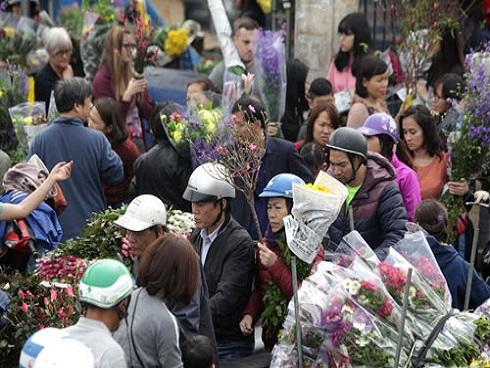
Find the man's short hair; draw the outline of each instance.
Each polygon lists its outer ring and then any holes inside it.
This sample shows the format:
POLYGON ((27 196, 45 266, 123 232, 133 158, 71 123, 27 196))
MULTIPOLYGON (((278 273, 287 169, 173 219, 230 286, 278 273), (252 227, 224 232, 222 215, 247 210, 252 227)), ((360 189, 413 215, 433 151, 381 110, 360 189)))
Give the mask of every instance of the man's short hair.
POLYGON ((212 366, 215 362, 215 349, 212 342, 208 337, 202 335, 190 336, 192 337, 187 338, 182 347, 182 357, 184 368, 208 368, 212 366))
POLYGON ((57 108, 60 113, 64 113, 72 111, 76 104, 83 105, 88 97, 92 97, 92 87, 91 83, 80 77, 74 77, 73 79, 61 80, 56 83, 54 91, 55 102, 57 108))
POLYGON ((233 32, 232 36, 235 36, 241 28, 243 28, 249 31, 252 31, 259 28, 259 27, 258 23, 254 20, 248 17, 238 17, 233 23, 233 32))
POLYGON ((249 123, 260 122, 262 129, 266 130, 266 125, 268 118, 266 110, 264 106, 258 98, 252 96, 244 95, 237 100, 234 104, 232 108, 232 114, 239 112, 243 113, 246 121, 249 123))

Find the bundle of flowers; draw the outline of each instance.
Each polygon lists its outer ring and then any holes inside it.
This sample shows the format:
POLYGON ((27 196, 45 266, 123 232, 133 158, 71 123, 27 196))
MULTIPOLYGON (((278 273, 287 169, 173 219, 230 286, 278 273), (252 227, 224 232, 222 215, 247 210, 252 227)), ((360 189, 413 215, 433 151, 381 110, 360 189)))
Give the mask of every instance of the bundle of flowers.
POLYGON ((264 30, 259 30, 255 39, 254 62, 257 71, 256 75, 259 91, 266 108, 270 121, 275 122, 279 122, 284 112, 285 106, 286 82, 286 61, 284 38, 284 31, 275 32, 264 30))
POLYGON ((0 270, 0 290, 6 293, 10 300, 4 323, 0 329, 0 367, 13 367, 18 365, 19 358, 22 347, 27 338, 38 330, 48 326, 62 328, 72 325, 77 321, 81 309, 77 299, 77 289, 76 284, 57 284, 45 281, 39 274, 24 275, 17 273, 13 275, 0 270))
POLYGON ((180 234, 189 235, 195 227, 194 217, 191 213, 185 212, 178 210, 169 210, 166 226, 168 231, 172 233, 180 234))
MULTIPOLYGON (((490 319, 484 308, 479 314, 451 310, 451 300, 436 261, 430 256, 430 248, 421 233, 411 234, 397 245, 383 262, 377 260, 373 252, 357 233, 353 232, 345 237, 334 258, 335 262, 320 262, 316 272, 303 282, 299 291, 299 321, 302 332, 302 348, 306 367, 390 367, 394 365, 398 341, 404 290, 408 287, 409 295, 401 349, 401 366, 415 367, 426 366, 451 366, 466 367, 481 357, 481 353, 490 336, 490 319), (408 286, 407 272, 410 267, 413 271, 411 281, 408 286)), ((280 341, 274 348, 271 367, 297 367, 297 360, 294 309, 291 302, 280 341)))
POLYGON ((36 47, 37 40, 35 32, 25 32, 6 27, 7 28, 0 28, 0 61, 2 61, 9 64, 26 66, 27 62, 26 58, 28 53, 36 47))
MULTIPOLYGON (((467 180, 487 178, 490 170, 490 42, 483 51, 468 54, 465 61, 466 67, 464 96, 463 100, 464 110, 461 121, 457 121, 449 133, 448 142, 450 165, 449 175, 451 180, 458 181, 463 178, 467 180)), ((454 228, 459 214, 464 212, 463 198, 446 193, 443 197, 443 202, 448 210, 449 218, 449 225, 454 228)), ((450 241, 454 241, 454 234, 450 241)))
POLYGON ((24 102, 8 109, 15 130, 18 143, 18 150, 24 152, 24 155, 27 154, 28 146, 32 141, 34 137, 47 127, 45 103, 43 102, 24 102))

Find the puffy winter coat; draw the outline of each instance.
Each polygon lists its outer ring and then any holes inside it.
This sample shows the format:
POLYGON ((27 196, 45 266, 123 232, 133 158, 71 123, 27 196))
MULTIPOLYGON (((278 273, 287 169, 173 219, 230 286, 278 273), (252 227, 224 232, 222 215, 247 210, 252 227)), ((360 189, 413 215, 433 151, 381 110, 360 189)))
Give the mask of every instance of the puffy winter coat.
POLYGON ((342 238, 352 230, 357 230, 365 240, 378 255, 383 260, 386 256, 389 248, 403 238, 406 229, 407 213, 398 186, 395 182, 395 172, 388 160, 377 154, 369 153, 366 178, 351 203, 353 213, 354 229, 350 229, 349 214, 349 208, 345 206, 341 211, 338 217, 330 228, 328 233, 331 243, 328 247, 334 247, 339 244, 342 238))
MULTIPOLYGON (((463 258, 455 248, 449 245, 443 245, 434 236, 428 236, 427 241, 446 280, 452 299, 452 307, 462 310, 464 306, 464 302, 467 278, 470 266, 463 258)), ((477 273, 476 271, 473 271, 473 278, 470 299, 469 308, 472 309, 476 308, 484 302, 490 297, 490 288, 477 273)))

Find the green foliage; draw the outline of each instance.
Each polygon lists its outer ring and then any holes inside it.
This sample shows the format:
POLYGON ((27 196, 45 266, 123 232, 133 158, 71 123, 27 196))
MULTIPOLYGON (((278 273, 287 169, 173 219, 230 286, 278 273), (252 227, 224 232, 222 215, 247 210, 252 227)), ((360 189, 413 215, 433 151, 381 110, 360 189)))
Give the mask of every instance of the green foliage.
POLYGON ((0 34, 0 60, 13 65, 19 65, 26 66, 26 57, 29 52, 36 46, 37 39, 36 38, 36 34, 32 32, 28 32, 16 31, 13 37, 9 37, 5 34, 0 34))
MULTIPOLYGON (((71 255, 90 260, 104 258, 111 258, 121 260, 120 254, 121 250, 121 240, 124 235, 122 229, 113 223, 125 212, 127 206, 117 209, 109 209, 95 214, 89 220, 82 233, 82 237, 68 240, 55 251, 55 256, 66 255, 71 255)), ((128 268, 132 268, 132 263, 129 259, 125 259, 124 262, 128 268)))
POLYGON ((59 22, 61 27, 65 28, 70 35, 74 40, 79 40, 82 34, 84 19, 84 12, 77 9, 67 9, 61 13, 59 22))
POLYGON ((75 323, 79 316, 81 309, 76 297, 76 289, 66 289, 52 288, 41 286, 42 279, 34 274, 23 275, 19 273, 11 274, 0 268, 0 290, 6 292, 11 300, 6 325, 0 328, 0 367, 17 367, 22 346, 29 336, 40 329, 48 326, 61 328, 69 326, 75 323))
MULTIPOLYGON (((264 309, 261 315, 263 329, 276 330, 281 327, 287 315, 287 311, 289 300, 285 298, 278 286, 273 282, 271 282, 267 285, 263 300, 264 305, 264 309)), ((286 243, 285 234, 281 234, 283 235, 276 241, 277 245, 281 251, 282 258, 287 267, 291 270, 291 260, 292 254, 286 243)), ((309 275, 311 268, 309 264, 298 259, 297 262, 297 274, 299 280, 303 280, 309 275)))

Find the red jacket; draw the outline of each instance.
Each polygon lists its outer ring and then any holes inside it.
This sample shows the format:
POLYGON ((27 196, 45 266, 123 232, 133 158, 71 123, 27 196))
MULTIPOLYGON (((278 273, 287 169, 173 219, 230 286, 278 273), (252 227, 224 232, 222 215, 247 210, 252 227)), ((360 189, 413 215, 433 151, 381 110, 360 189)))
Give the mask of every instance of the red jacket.
MULTIPOLYGON (((268 246, 278 257, 274 264, 270 268, 266 268, 260 261, 258 250, 256 252, 256 271, 255 288, 250 298, 248 303, 241 316, 248 315, 252 316, 254 325, 259 318, 264 308, 263 299, 268 283, 272 281, 278 286, 282 293, 288 300, 292 298, 293 294, 292 283, 292 276, 290 271, 286 264, 283 262, 281 251, 278 246, 268 244, 268 246)), ((324 259, 324 249, 322 245, 320 248, 312 264, 312 270, 316 264, 324 259)))
MULTIPOLYGON (((93 82, 93 95, 95 99, 102 97, 109 97, 116 98, 112 85, 112 77, 109 68, 103 63, 100 68, 97 72, 93 82)), ((138 102, 138 109, 140 118, 146 119, 150 118, 153 106, 147 89, 144 94, 144 98, 142 102, 138 102)), ((131 106, 131 102, 126 102, 121 100, 118 101, 124 121, 126 119, 129 110, 131 106)))

